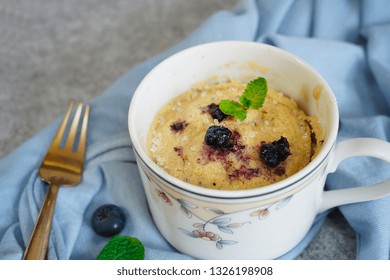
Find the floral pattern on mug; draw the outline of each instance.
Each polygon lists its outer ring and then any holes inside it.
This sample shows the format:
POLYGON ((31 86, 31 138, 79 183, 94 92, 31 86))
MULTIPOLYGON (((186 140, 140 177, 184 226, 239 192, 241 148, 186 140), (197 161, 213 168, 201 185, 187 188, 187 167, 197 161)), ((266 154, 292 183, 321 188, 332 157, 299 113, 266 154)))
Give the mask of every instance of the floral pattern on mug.
MULTIPOLYGON (((226 213, 222 210, 214 207, 202 207, 203 210, 217 215, 216 217, 206 220, 200 218, 193 213, 193 209, 199 209, 199 206, 185 199, 175 197, 155 187, 155 194, 166 204, 173 206, 172 201, 176 201, 180 207, 180 211, 189 219, 192 219, 194 215, 203 222, 197 222, 192 225, 194 229, 177 228, 184 234, 195 239, 201 239, 210 242, 215 242, 215 246, 219 250, 223 249, 224 245, 233 245, 238 243, 237 241, 229 239, 224 239, 220 234, 234 234, 234 230, 243 226, 244 225, 253 223, 251 221, 237 222, 232 222, 232 218, 226 215, 238 214, 236 213, 226 213)), ((292 196, 288 197, 277 201, 265 208, 257 209, 249 214, 250 217, 255 217, 261 220, 268 218, 271 212, 272 206, 277 211, 281 209, 291 200, 292 196)))
POLYGON ((292 195, 288 197, 276 202, 272 204, 266 208, 259 209, 252 212, 250 214, 251 217, 256 217, 261 220, 263 220, 269 217, 270 213, 270 208, 274 206, 275 206, 275 210, 279 210, 286 206, 293 196, 292 195))
POLYGON ((155 191, 160 198, 166 203, 172 206, 172 202, 171 201, 165 193, 157 189, 155 189, 155 191))
POLYGON ((215 232, 201 230, 197 230, 189 231, 185 229, 181 228, 179 228, 180 231, 188 236, 192 237, 193 238, 200 238, 203 240, 216 242, 216 248, 220 250, 221 249, 222 249, 224 245, 233 245, 237 243, 237 241, 231 240, 226 240, 222 239, 219 235, 214 233, 215 232))

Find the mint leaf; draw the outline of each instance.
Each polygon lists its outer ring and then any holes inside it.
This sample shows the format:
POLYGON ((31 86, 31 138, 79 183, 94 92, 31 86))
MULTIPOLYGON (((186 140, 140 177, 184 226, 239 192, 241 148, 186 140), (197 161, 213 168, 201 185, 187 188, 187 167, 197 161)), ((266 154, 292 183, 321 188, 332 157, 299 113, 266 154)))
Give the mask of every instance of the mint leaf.
POLYGON ((221 100, 220 105, 219 103, 219 108, 224 114, 233 116, 237 117, 241 121, 245 120, 247 115, 246 110, 250 108, 257 109, 262 107, 266 97, 268 89, 266 80, 262 77, 258 77, 248 83, 244 91, 239 99, 240 103, 238 102, 226 100, 221 100))
POLYGON ((225 114, 227 115, 231 115, 237 117, 238 119, 242 121, 245 120, 247 114, 245 109, 240 103, 233 101, 225 100, 221 100, 219 106, 220 110, 225 114))
POLYGON ((122 236, 116 235, 108 242, 97 257, 97 260, 144 260, 144 247, 141 241, 136 238, 129 236, 122 236))
POLYGON ((248 83, 241 97, 240 98, 240 102, 243 104, 244 108, 248 109, 249 108, 258 109, 262 107, 266 97, 267 91, 267 84, 266 80, 262 77, 253 80, 248 83))

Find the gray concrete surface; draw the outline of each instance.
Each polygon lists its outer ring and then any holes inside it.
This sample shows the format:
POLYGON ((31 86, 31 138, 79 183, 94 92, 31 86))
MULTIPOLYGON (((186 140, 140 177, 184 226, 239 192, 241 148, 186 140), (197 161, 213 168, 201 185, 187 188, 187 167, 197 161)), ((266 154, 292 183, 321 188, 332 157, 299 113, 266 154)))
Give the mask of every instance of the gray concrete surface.
MULTIPOLYGON (((112 1, 100 0, 0 0, 0 158, 8 154, 63 113, 64 105, 72 98, 87 100, 99 95, 113 82, 130 68, 173 45, 189 34, 214 12, 223 9, 231 9, 238 0, 116 0, 112 1)), ((355 259, 355 248, 354 233, 339 213, 335 212, 330 217, 318 235, 298 259, 355 259)))

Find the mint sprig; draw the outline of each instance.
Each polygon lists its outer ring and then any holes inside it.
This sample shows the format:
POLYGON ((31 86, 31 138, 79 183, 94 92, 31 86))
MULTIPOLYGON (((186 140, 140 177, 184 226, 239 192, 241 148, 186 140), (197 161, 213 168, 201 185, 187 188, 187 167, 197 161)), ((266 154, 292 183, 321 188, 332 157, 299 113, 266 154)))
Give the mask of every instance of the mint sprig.
POLYGON ((142 243, 139 239, 128 236, 122 236, 116 235, 108 242, 97 257, 97 260, 144 260, 144 247, 142 243))
POLYGON ((243 106, 243 105, 237 102, 224 99, 220 101, 219 106, 220 109, 224 114, 234 116, 241 120, 241 121, 245 120, 245 119, 247 115, 246 109, 243 106))
POLYGON ((247 114, 246 110, 250 108, 254 109, 258 109, 262 107, 266 97, 268 89, 267 82, 263 77, 258 77, 248 83, 244 91, 239 99, 240 102, 232 101, 224 99, 220 101, 219 107, 222 112, 227 115, 235 116, 242 121, 246 119, 247 114))

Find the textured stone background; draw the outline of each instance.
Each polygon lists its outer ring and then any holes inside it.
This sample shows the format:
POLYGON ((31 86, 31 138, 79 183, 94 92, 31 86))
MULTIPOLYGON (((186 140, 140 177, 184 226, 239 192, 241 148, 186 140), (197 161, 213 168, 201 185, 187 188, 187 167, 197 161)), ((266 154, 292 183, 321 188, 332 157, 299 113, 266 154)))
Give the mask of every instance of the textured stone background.
MULTIPOLYGON (((71 98, 87 100, 99 95, 113 82, 134 65, 143 61, 173 45, 189 34, 214 12, 224 9, 231 9, 238 0, 115 0, 111 1, 101 0, 0 0, 0 158, 6 155, 63 113, 66 105, 71 98)), ((355 247, 354 234, 339 213, 335 212, 329 218, 319 234, 299 258, 304 259, 355 259, 355 247)))

